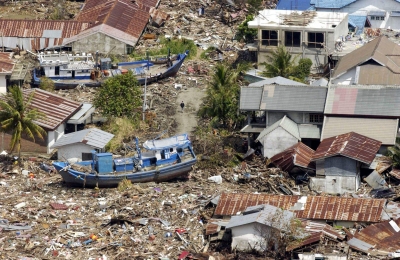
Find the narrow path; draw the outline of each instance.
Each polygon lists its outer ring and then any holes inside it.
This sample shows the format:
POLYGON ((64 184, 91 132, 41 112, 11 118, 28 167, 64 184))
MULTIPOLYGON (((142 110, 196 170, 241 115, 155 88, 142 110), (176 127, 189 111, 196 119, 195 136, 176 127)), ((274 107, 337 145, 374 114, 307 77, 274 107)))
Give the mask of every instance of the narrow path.
POLYGON ((177 97, 176 104, 176 110, 175 119, 178 126, 175 132, 176 134, 183 133, 188 133, 192 132, 197 125, 197 113, 203 101, 203 99, 206 95, 205 89, 197 87, 189 87, 191 88, 184 89, 180 91, 177 97), (180 104, 183 101, 185 105, 183 113, 181 110, 180 104))

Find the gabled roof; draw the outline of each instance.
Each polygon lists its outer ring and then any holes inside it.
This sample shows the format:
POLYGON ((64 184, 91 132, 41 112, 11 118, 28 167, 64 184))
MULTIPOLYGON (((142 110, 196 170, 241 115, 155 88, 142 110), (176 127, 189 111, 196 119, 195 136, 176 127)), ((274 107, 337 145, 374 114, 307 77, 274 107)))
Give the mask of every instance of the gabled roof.
POLYGON ((227 228, 232 228, 252 223, 257 223, 269 226, 274 226, 272 227, 277 228, 280 230, 284 230, 288 223, 294 218, 294 214, 292 212, 285 210, 281 213, 279 208, 266 204, 267 205, 262 205, 262 209, 258 212, 253 213, 244 215, 236 216, 232 216, 232 217, 226 227, 227 228), (273 221, 277 214, 281 217, 280 221, 273 221))
POLYGON ((312 5, 316 7, 316 8, 320 8, 339 9, 344 7, 348 5, 357 1, 358 0, 311 0, 310 3, 312 5))
POLYGON ((36 121, 36 123, 46 129, 50 130, 54 130, 61 124, 70 118, 73 114, 79 110, 82 104, 62 97, 56 94, 42 90, 38 88, 33 89, 29 89, 23 90, 24 97, 28 97, 33 91, 34 95, 31 102, 31 108, 36 109, 41 112, 45 114, 45 118, 36 121))
POLYGON ((261 87, 265 85, 278 85, 297 86, 306 86, 306 84, 292 80, 279 76, 271 78, 269 78, 265 79, 261 81, 256 82, 249 84, 249 87, 261 87))
POLYGON ((344 156, 364 163, 369 164, 373 161, 381 145, 380 141, 353 132, 348 133, 336 136, 322 140, 315 153, 312 159, 313 161, 331 157, 336 156, 344 156))
POLYGON ((327 87, 313 86, 298 86, 276 85, 266 85, 262 87, 242 87, 240 97, 240 110, 286 111, 307 112, 323 113, 327 91, 327 87))
POLYGON ((383 35, 372 40, 363 46, 342 57, 339 61, 333 73, 332 78, 333 79, 341 75, 351 69, 361 65, 367 62, 371 62, 377 66, 382 66, 386 67, 393 73, 400 73, 400 58, 398 55, 400 52, 400 46, 388 39, 386 36, 383 35))
POLYGON ((96 128, 90 128, 68 134, 64 135, 58 139, 55 143, 51 148, 53 149, 72 144, 81 143, 86 144, 94 148, 102 149, 114 136, 113 134, 106 132, 96 128))
POLYGON ((232 216, 244 211, 248 207, 264 204, 268 204, 286 210, 292 210, 297 218, 310 219, 367 222, 380 222, 386 201, 385 199, 370 199, 347 197, 306 196, 291 196, 281 195, 259 194, 231 193, 222 193, 219 199, 218 204, 213 215, 220 216, 232 216))
POLYGON ((81 37, 85 37, 89 34, 97 32, 101 32, 112 37, 120 40, 128 44, 134 45, 142 33, 149 20, 150 16, 149 12, 151 7, 156 7, 160 0, 143 0, 139 1, 125 0, 87 0, 82 10, 76 19, 79 21, 91 21, 94 23, 90 31, 75 37, 74 39, 81 37), (128 35, 134 39, 129 39, 128 35))
POLYGON ((382 145, 394 145, 395 143, 398 130, 398 119, 389 119, 367 118, 362 118, 336 117, 326 116, 324 119, 322 132, 321 136, 321 140, 342 134, 350 132, 355 132, 369 137, 382 142, 382 145))
POLYGON ((367 19, 367 15, 362 15, 350 14, 348 18, 348 20, 349 24, 355 28, 357 28, 357 30, 355 33, 355 35, 359 35, 363 33, 365 25, 367 19))
POLYGON ((400 117, 400 86, 379 86, 351 85, 347 86, 330 86, 328 91, 324 113, 327 115, 341 115, 364 116, 368 116, 392 118, 396 118, 400 117))
POLYGON ((299 141, 298 143, 280 153, 277 154, 270 158, 271 163, 279 168, 284 171, 289 171, 295 166, 311 169, 315 169, 315 164, 310 162, 311 160, 315 152, 315 151, 306 145, 299 141))
POLYGON ((285 115, 282 119, 276 122, 267 128, 262 131, 257 138, 257 140, 261 140, 262 138, 276 129, 280 127, 285 130, 290 134, 299 140, 301 140, 301 139, 298 126, 297 124, 285 115))

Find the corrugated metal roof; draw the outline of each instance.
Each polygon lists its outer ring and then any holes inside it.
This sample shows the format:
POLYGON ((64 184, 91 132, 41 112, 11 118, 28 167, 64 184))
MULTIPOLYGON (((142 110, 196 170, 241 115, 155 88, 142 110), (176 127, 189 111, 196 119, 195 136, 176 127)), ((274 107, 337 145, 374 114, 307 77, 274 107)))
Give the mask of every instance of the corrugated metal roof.
POLYGON ((386 16, 386 12, 384 11, 379 11, 371 10, 373 11, 369 11, 368 14, 370 16, 386 16))
POLYGON ((293 210, 297 218, 312 219, 349 221, 372 222, 379 222, 381 218, 382 213, 386 200, 382 199, 364 199, 358 198, 310 196, 306 197, 279 195, 260 194, 226 193, 222 193, 214 214, 221 216, 231 216, 243 211, 248 207, 257 205, 266 204, 272 205, 284 209, 288 210, 300 201, 303 203, 304 210, 293 210))
POLYGON ((386 205, 385 209, 382 213, 382 220, 400 219, 400 203, 389 201, 386 205))
MULTIPOLYGON (((92 21, 96 24, 92 25, 94 27, 100 24, 108 25, 110 27, 132 36, 138 39, 143 31, 148 22, 150 16, 149 12, 151 7, 156 7, 159 1, 157 0, 144 0, 140 1, 122 0, 87 0, 84 7, 76 19, 80 21, 92 21)), ((101 27, 101 31, 104 32, 109 27, 101 27)), ((111 30, 106 32, 112 34, 111 30)))
POLYGON ((400 249, 400 232, 397 232, 400 224, 400 219, 396 219, 394 220, 389 220, 379 223, 368 226, 355 234, 353 239, 357 239, 357 243, 354 243, 354 241, 348 241, 348 243, 351 247, 359 250, 366 253, 372 253, 375 255, 387 256, 389 253, 394 252, 400 249))
POLYGON ((311 159, 315 152, 314 150, 304 144, 300 142, 280 153, 275 155, 270 159, 271 163, 279 168, 284 171, 289 171, 295 166, 312 169, 315 169, 315 163, 311 163, 311 159))
POLYGON ((279 1, 275 9, 280 10, 297 10, 301 11, 306 10, 310 7, 310 0, 297 0, 294 2, 291 0, 279 0, 279 1))
POLYGON ((320 139, 321 137, 321 128, 323 128, 319 125, 305 124, 298 124, 300 137, 302 138, 311 139, 320 139))
POLYGON ((335 156, 339 156, 337 155, 348 157, 361 162, 368 164, 372 163, 381 145, 381 142, 376 140, 359 134, 354 132, 350 132, 345 134, 339 135, 322 140, 315 153, 313 157, 313 161, 335 156))
POLYGON ((385 66, 389 68, 393 73, 400 73, 400 64, 393 61, 392 58, 396 56, 400 51, 400 47, 385 36, 383 35, 372 40, 363 46, 342 57, 339 61, 334 70, 332 77, 334 79, 339 76, 351 69, 359 65, 363 64, 372 60, 380 64, 375 66, 385 66))
POLYGON ((53 149, 72 144, 79 143, 83 143, 95 148, 101 149, 105 147, 105 146, 114 136, 113 134, 106 132, 96 128, 90 128, 68 134, 64 135, 59 139, 55 143, 51 148, 53 149))
POLYGON ((13 53, 1 52, 0 53, 0 69, 1 67, 0 73, 2 73, 11 74, 14 68, 15 64, 12 58, 13 53))
POLYGON ((241 87, 240 98, 240 110, 259 110, 260 108, 260 104, 263 90, 262 87, 241 87))
POLYGON ((400 85, 400 73, 395 73, 387 67, 385 67, 375 64, 365 64, 356 68, 360 71, 356 75, 355 82, 359 85, 400 85))
POLYGON ((358 15, 350 14, 348 18, 349 24, 353 25, 352 26, 357 28, 355 34, 355 35, 359 35, 363 33, 365 25, 365 24, 367 17, 366 15, 358 15))
POLYGON ((256 82, 249 84, 249 87, 262 87, 265 85, 277 85, 296 86, 307 86, 306 84, 292 80, 280 76, 276 76, 278 77, 269 78, 256 82))
POLYGON ((326 104, 324 113, 328 115, 358 115, 369 116, 392 117, 396 118, 400 117, 400 86, 376 86, 354 85, 352 86, 333 86, 329 87, 328 94, 326 100, 326 104))
POLYGON ((348 5, 357 1, 358 0, 311 0, 310 3, 310 5, 314 5, 317 9, 324 9, 326 8, 331 9, 339 9, 344 7, 348 5))
POLYGON ((327 91, 327 87, 305 86, 292 86, 270 85, 266 85, 263 89, 262 99, 260 106, 260 110, 275 111, 285 111, 308 112, 323 112, 324 108, 327 91))
POLYGON ((79 103, 46 91, 36 88, 34 89, 29 89, 23 90, 24 97, 28 97, 34 91, 34 95, 31 102, 31 108, 36 109, 41 112, 45 114, 46 117, 43 119, 37 120, 37 124, 49 130, 54 130, 61 124, 70 118, 82 105, 79 103))
POLYGON ((299 131, 297 123, 296 123, 289 118, 285 115, 282 119, 276 122, 262 131, 257 138, 257 140, 261 140, 262 138, 270 133, 279 127, 280 127, 285 130, 290 134, 299 140, 301 140, 299 131))
POLYGON ((325 116, 323 126, 321 137, 321 140, 350 132, 354 132, 382 142, 383 145, 394 145, 396 140, 396 136, 398 131, 398 119, 382 119, 370 118, 336 117, 325 116))

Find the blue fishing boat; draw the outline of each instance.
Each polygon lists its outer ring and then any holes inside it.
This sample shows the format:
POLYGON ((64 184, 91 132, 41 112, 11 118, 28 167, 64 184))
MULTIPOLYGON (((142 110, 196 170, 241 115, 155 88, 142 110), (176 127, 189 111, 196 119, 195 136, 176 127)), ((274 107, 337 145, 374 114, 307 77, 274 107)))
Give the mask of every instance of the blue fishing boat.
POLYGON ((33 70, 33 85, 40 86, 40 78, 44 76, 54 81, 55 89, 71 89, 83 84, 88 87, 95 87, 100 86, 103 81, 110 77, 126 73, 130 71, 135 75, 140 85, 149 84, 165 78, 171 77, 176 75, 181 67, 189 52, 178 54, 172 58, 167 58, 165 62, 157 64, 149 60, 145 60, 129 62, 122 62, 117 64, 117 67, 113 68, 110 58, 102 58, 98 63, 91 53, 70 54, 63 52, 43 52, 37 55, 39 60, 40 66, 33 70))
POLYGON ((140 148, 138 139, 136 139, 136 153, 134 157, 118 158, 113 158, 112 153, 100 153, 92 152, 92 160, 73 163, 61 161, 54 162, 53 165, 62 177, 65 183, 72 186, 89 187, 116 187, 121 181, 125 179, 129 180, 133 183, 148 182, 160 182, 174 179, 188 173, 197 160, 190 141, 187 134, 183 134, 163 139, 153 140, 149 140, 143 143, 143 146, 146 151, 142 152, 140 148))

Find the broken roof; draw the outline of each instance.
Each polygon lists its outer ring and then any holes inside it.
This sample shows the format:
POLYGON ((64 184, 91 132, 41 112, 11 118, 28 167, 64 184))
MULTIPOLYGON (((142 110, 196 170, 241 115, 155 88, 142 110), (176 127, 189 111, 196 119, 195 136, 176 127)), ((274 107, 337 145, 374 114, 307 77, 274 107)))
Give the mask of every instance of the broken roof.
POLYGON ((33 91, 34 93, 30 107, 39 111, 45 114, 45 118, 34 121, 39 125, 46 129, 50 130, 54 130, 61 124, 70 118, 74 113, 78 111, 82 104, 43 90, 37 88, 33 89, 29 89, 23 90, 24 97, 28 97, 33 91))
POLYGON ((82 10, 76 18, 79 21, 93 21, 93 26, 65 42, 65 44, 72 42, 95 33, 100 32, 114 38, 131 45, 135 45, 141 35, 149 20, 150 16, 150 9, 157 6, 159 2, 158 0, 145 0, 141 1, 121 0, 87 0, 82 10))
POLYGON ((11 74, 14 68, 15 64, 12 58, 13 53, 5 52, 0 52, 0 67, 1 69, 0 74, 11 74))
POLYGON ((303 143, 300 142, 287 149, 282 152, 275 155, 270 159, 271 163, 278 167, 284 171, 289 171, 295 166, 304 168, 315 169, 315 163, 311 163, 311 159, 315 152, 315 151, 303 143))
POLYGON ((214 214, 220 216, 232 216, 244 211, 247 207, 256 205, 267 204, 284 209, 289 210, 296 205, 297 210, 293 210, 297 218, 346 221, 371 222, 380 222, 382 213, 386 200, 384 199, 366 199, 347 197, 334 197, 312 196, 305 197, 297 196, 258 194, 228 193, 222 193, 214 214))
MULTIPOLYGON (((372 40, 363 46, 342 57, 339 61, 333 72, 332 79, 334 79, 343 74, 351 69, 361 65, 360 69, 363 69, 363 64, 372 64, 374 68, 381 66, 386 67, 391 73, 396 74, 400 74, 400 58, 397 53, 400 53, 400 46, 390 40, 385 36, 383 35, 372 40)), ((364 76, 369 76, 362 72, 363 77, 358 78, 362 81, 364 76)), ((377 84, 385 84, 385 78, 383 82, 377 84)), ((363 84, 361 82, 357 81, 359 84, 363 84)), ((400 81, 397 83, 400 84, 400 81)))
POLYGON ((329 138, 322 140, 315 153, 312 159, 313 161, 340 155, 368 164, 372 163, 381 145, 380 141, 358 134, 354 132, 350 132, 345 134, 339 135, 329 138))
POLYGON ((249 87, 262 87, 265 85, 280 85, 299 86, 306 86, 306 84, 292 80, 279 76, 271 78, 267 78, 263 80, 249 84, 249 87))
POLYGON ((347 242, 351 247, 357 250, 374 255, 381 255, 386 256, 390 253, 400 250, 400 218, 395 220, 389 220, 379 223, 371 225, 354 234, 354 237, 347 242))
POLYGON ((356 115, 380 117, 393 118, 400 118, 400 86, 375 86, 353 85, 351 86, 329 86, 324 113, 328 115, 351 115, 356 116, 356 115))
POLYGON ((96 128, 90 128, 68 134, 64 135, 57 140, 54 145, 52 145, 51 149, 57 148, 68 145, 77 143, 81 143, 86 144, 94 148, 100 149, 104 148, 107 143, 114 137, 114 135, 96 128))
POLYGON ((337 117, 325 116, 322 129, 321 140, 342 134, 350 132, 355 132, 369 137, 382 142, 382 145, 394 145, 395 143, 398 130, 398 119, 363 118, 337 117))

